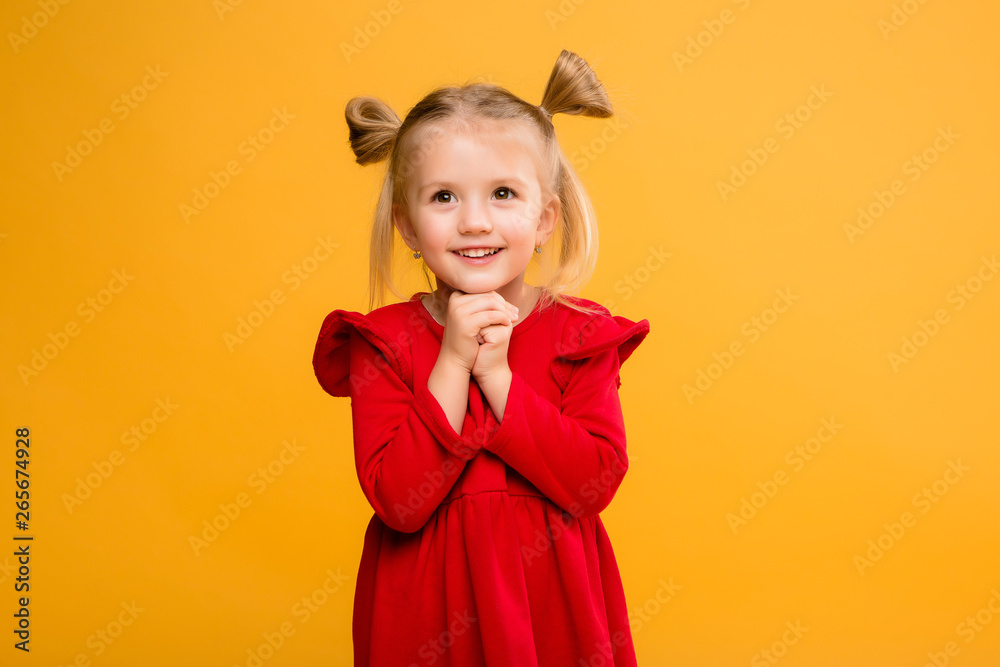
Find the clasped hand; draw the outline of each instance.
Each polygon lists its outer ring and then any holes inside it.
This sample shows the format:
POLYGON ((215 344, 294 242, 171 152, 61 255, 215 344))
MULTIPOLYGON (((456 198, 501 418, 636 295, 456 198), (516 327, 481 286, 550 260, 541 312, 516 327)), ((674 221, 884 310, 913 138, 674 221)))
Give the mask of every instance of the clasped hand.
POLYGON ((455 290, 449 294, 441 353, 447 355, 460 367, 468 371, 482 387, 494 376, 502 377, 510 372, 507 357, 509 342, 514 323, 518 320, 517 309, 495 291, 480 293, 466 293, 455 290))

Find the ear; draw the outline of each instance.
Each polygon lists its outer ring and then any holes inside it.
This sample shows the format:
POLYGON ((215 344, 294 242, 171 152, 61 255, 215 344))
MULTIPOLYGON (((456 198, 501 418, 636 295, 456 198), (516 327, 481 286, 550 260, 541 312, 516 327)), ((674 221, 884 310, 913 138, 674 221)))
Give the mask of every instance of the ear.
POLYGON ((416 236, 405 205, 395 204, 392 205, 392 219, 394 225, 410 248, 415 248, 418 244, 416 236))
POLYGON ((558 196, 552 195, 540 214, 536 235, 535 246, 542 246, 554 233, 556 224, 559 218, 561 210, 561 203, 558 196))

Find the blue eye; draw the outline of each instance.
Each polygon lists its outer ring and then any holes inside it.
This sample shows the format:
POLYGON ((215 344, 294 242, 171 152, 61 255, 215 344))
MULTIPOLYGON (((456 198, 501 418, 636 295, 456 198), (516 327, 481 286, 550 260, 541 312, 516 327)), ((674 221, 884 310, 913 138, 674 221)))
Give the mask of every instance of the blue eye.
POLYGON ((510 199, 515 195, 514 191, 506 187, 502 187, 497 189, 494 193, 496 195, 500 193, 504 193, 507 195, 498 197, 500 199, 505 200, 510 199))

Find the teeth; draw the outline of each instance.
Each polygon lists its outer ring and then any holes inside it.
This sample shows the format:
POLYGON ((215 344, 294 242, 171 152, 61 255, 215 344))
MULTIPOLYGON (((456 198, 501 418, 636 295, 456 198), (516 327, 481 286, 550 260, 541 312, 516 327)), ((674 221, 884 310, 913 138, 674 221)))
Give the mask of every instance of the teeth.
POLYGON ((462 250, 457 251, 460 255, 468 257, 481 257, 494 254, 500 249, 494 248, 489 250, 482 249, 478 249, 462 250))

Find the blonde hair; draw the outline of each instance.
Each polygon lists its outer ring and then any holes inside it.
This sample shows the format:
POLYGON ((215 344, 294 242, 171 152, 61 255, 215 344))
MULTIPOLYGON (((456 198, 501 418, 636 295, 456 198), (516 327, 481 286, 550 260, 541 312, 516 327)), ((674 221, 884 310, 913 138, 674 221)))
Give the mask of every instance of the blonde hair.
POLYGON ((392 210, 394 204, 406 205, 406 178, 421 159, 420 140, 431 131, 444 136, 438 121, 453 120, 469 125, 478 120, 513 120, 532 131, 536 142, 541 138, 541 169, 539 173, 543 192, 559 196, 560 204, 558 227, 560 244, 556 267, 541 289, 540 308, 559 303, 584 312, 597 313, 595 309, 565 298, 562 292, 574 292, 589 280, 595 268, 598 248, 598 234, 596 218, 590 199, 575 171, 558 144, 551 116, 560 113, 604 118, 613 115, 612 107, 603 86, 585 60, 570 51, 562 50, 549 77, 540 106, 531 104, 499 86, 488 83, 469 83, 460 87, 440 87, 428 94, 413 107, 402 122, 386 103, 374 97, 354 97, 347 103, 345 115, 349 130, 349 140, 358 164, 365 165, 389 160, 373 219, 369 271, 369 310, 382 301, 387 286, 398 298, 405 299, 392 281, 391 268, 395 237, 392 210))

